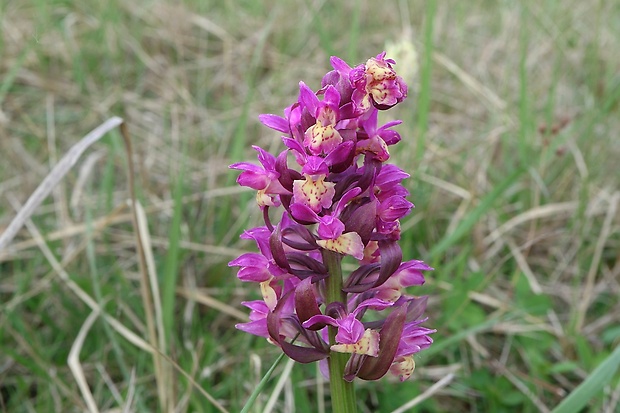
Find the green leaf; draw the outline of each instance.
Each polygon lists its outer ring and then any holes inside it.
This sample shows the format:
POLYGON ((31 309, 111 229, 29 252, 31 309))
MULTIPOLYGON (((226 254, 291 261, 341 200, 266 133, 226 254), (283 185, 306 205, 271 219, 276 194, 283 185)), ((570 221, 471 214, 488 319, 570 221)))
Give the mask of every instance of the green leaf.
POLYGON ((602 390, 604 386, 610 382, 618 370, 620 363, 620 344, 610 356, 601 363, 578 387, 555 408, 551 413, 574 413, 578 412, 594 397, 602 390))
POLYGON ((278 364, 279 364, 284 357, 284 353, 281 353, 277 359, 275 360, 273 364, 266 373, 258 385, 252 393, 240 413, 245 413, 249 412, 259 394, 262 392, 278 364))

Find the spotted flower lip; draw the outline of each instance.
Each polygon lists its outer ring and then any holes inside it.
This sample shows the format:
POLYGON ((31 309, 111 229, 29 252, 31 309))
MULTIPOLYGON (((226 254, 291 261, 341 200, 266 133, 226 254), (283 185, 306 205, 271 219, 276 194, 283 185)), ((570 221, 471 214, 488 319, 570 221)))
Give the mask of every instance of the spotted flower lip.
POLYGON ((401 122, 397 120, 380 125, 378 113, 396 106, 407 97, 407 86, 394 69, 396 63, 383 52, 354 67, 334 55, 330 60, 333 70, 324 75, 317 91, 300 81, 298 99, 285 108, 282 115, 264 114, 259 116, 260 122, 280 134, 284 149, 276 156, 255 145, 258 163, 240 162, 232 164, 229 168, 240 171, 237 182, 256 191, 256 201, 262 212, 264 225, 244 231, 240 238, 254 241, 259 252, 246 252, 230 262, 240 281, 258 284, 261 299, 241 303, 250 310, 249 322, 237 324, 238 329, 264 338, 281 349, 286 355, 301 363, 330 360, 335 353, 345 354, 348 358, 343 374, 344 380, 377 380, 389 372, 402 380, 409 378, 415 369, 414 354, 431 346, 434 330, 422 326, 427 297, 410 295, 408 289, 424 285, 424 273, 433 269, 420 260, 403 261, 403 253, 398 243, 402 232, 400 222, 415 206, 406 198, 410 193, 402 183, 410 175, 391 162, 393 147, 403 138, 396 129, 401 122), (344 259, 355 268, 344 272, 335 293, 326 294, 333 277, 341 277, 340 271, 333 271, 333 263, 344 259))

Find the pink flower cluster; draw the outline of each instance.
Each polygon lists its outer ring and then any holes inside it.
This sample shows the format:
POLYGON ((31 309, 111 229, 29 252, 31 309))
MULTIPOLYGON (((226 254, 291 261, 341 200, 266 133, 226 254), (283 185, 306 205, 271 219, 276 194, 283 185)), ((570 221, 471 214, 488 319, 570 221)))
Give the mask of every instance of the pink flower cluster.
POLYGON ((408 295, 405 288, 424 284, 423 271, 432 269, 420 260, 402 262, 402 253, 398 243, 400 236, 400 221, 414 206, 405 198, 409 193, 400 183, 409 175, 395 165, 385 163, 390 159, 389 147, 401 140, 400 134, 391 128, 401 123, 397 120, 378 127, 378 111, 389 109, 407 97, 407 86, 393 69, 394 62, 382 53, 353 69, 338 57, 330 58, 334 70, 324 76, 321 87, 316 93, 301 81, 298 101, 284 110, 284 117, 268 114, 259 116, 262 123, 283 134, 282 141, 287 148, 276 157, 257 146, 259 165, 243 162, 229 166, 241 171, 237 183, 257 190, 256 200, 263 212, 265 225, 245 231, 241 238, 254 239, 260 252, 243 254, 228 265, 240 267, 237 277, 242 281, 259 283, 262 299, 242 303, 251 310, 249 322, 236 325, 238 329, 266 338, 295 360, 304 363, 327 359, 331 352, 350 353, 343 378, 350 381, 357 377, 367 380, 377 380, 389 371, 404 380, 410 376, 415 366, 413 355, 433 343, 429 335, 435 331, 421 326, 427 298, 408 295), (325 258, 330 256, 338 260, 348 255, 358 267, 344 277, 341 302, 326 300, 326 282, 331 275, 325 258), (269 208, 282 210, 280 221, 273 224, 269 208), (328 325, 338 330, 334 340, 329 344, 328 325), (294 160, 295 166, 289 167, 289 160, 294 160))

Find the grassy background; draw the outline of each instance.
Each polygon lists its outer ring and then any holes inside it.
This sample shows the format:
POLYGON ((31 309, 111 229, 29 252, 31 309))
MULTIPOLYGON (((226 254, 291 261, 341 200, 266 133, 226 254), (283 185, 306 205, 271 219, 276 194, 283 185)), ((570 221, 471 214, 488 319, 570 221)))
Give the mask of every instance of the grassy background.
MULTIPOLYGON (((232 328, 246 313, 238 303, 258 294, 240 283, 225 263, 253 246, 238 239, 240 231, 261 221, 251 193, 234 186, 235 175, 225 167, 232 162, 255 159, 250 143, 276 151, 283 148, 276 133, 258 124, 258 113, 279 113, 296 98, 299 79, 316 89, 333 53, 355 65, 385 49, 387 41, 416 46, 418 60, 397 57, 397 70, 409 77, 411 97, 390 115, 402 119, 403 142, 392 151, 394 161, 413 175, 407 182, 417 209, 402 223, 404 259, 421 258, 437 269, 415 293, 431 295, 428 326, 437 328, 434 347, 418 356, 415 377, 401 385, 389 379, 358 385, 361 412, 390 412, 428 390, 431 385, 453 373, 434 395, 419 404, 415 411, 530 412, 551 410, 612 352, 620 341, 620 174, 617 169, 620 152, 620 5, 610 1, 438 2, 428 1, 188 1, 0 0, 0 232, 59 158, 86 133, 114 114, 125 118, 134 143, 138 197, 145 208, 154 266, 161 294, 164 353, 175 361, 177 369, 127 340, 132 334, 152 342, 141 287, 141 275, 127 202, 126 155, 119 132, 112 132, 89 150, 33 216, 31 230, 23 229, 7 251, 0 251, 0 412, 84 411, 92 402, 102 411, 216 412, 205 391, 230 411, 238 411, 278 353, 274 347, 232 328), (131 331, 123 333, 93 312, 72 286, 82 288, 104 312, 131 331), (72 348, 78 354, 77 375, 66 364, 72 348), (36 229, 46 238, 44 246, 36 239, 36 229)), ((270 409, 267 399, 277 384, 271 382, 254 411, 299 412, 330 411, 315 366, 297 365, 289 372, 283 363, 275 378, 290 375, 270 409)), ((620 386, 617 374, 589 402, 587 411, 619 411, 620 386)))

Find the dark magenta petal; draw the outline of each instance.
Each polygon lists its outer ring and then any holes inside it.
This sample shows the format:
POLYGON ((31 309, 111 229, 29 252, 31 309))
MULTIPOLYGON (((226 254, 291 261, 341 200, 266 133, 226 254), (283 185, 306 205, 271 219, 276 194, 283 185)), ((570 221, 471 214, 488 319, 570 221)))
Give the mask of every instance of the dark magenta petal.
POLYGON ((318 275, 327 274, 327 270, 324 264, 317 260, 309 256, 302 253, 292 252, 287 252, 286 257, 287 263, 300 265, 313 272, 318 275))
POLYGON ((376 202, 373 200, 366 199, 365 203, 358 205, 348 207, 343 211, 343 217, 341 218, 345 225, 346 232, 355 232, 360 235, 363 244, 366 245, 370 239, 370 238, 375 226, 376 208, 376 202), (344 212, 346 212, 350 209, 350 213, 346 214, 346 219, 344 212))
POLYGON ((282 140, 285 145, 286 146, 290 149, 291 149, 301 154, 305 157, 306 155, 305 150, 301 144, 297 140, 286 137, 283 137, 282 140))
POLYGON ((396 241, 379 241, 379 248, 381 252, 381 268, 379 272, 379 277, 372 287, 377 287, 381 285, 397 270, 401 263, 402 259, 402 250, 396 241))
POLYGON ((289 357, 297 362, 305 364, 315 362, 327 358, 330 352, 325 350, 321 350, 311 347, 305 347, 294 345, 284 341, 279 342, 279 343, 284 353, 289 357))
POLYGON ((382 377, 386 374, 394 360, 399 344, 405 321, 406 315, 406 308, 401 306, 390 314, 387 318, 380 332, 379 354, 377 358, 370 357, 366 358, 357 375, 360 378, 366 380, 376 380, 382 377))
POLYGON ((325 158, 325 163, 329 166, 335 165, 348 160, 350 155, 355 145, 353 141, 344 141, 329 153, 325 158))
MULTIPOLYGON (((284 298, 284 296, 278 303, 275 309, 267 315, 267 326, 270 338, 279 344, 284 352, 288 356, 294 360, 303 363, 308 363, 320 360, 328 356, 329 352, 329 348, 325 345, 321 345, 318 347, 304 347, 292 344, 286 341, 286 338, 280 334, 281 316, 284 298)), ((315 332, 309 332, 316 337, 309 337, 309 334, 302 329, 301 325, 299 325, 299 333, 303 335, 306 339, 311 338, 308 340, 319 345, 322 341, 315 332)), ((293 324, 298 324, 298 322, 293 322, 293 324)))
POLYGON ((239 162, 241 163, 236 163, 229 165, 229 168, 239 170, 248 171, 256 173, 265 173, 264 169, 257 165, 247 162, 239 162))
MULTIPOLYGON (((354 161, 355 155, 355 143, 351 140, 346 140, 329 153, 325 159, 326 163, 331 166, 329 167, 333 173, 341 173, 347 170, 351 166, 354 161)), ((345 131, 341 131, 341 136, 345 139, 347 139, 345 131)))
POLYGON ((269 240, 270 250, 276 264, 280 267, 287 270, 291 268, 290 267, 288 261, 285 254, 281 239, 280 225, 279 223, 272 233, 269 240))
MULTIPOLYGON (((307 278, 298 284, 295 290, 295 308, 299 319, 302 324, 312 317, 321 314, 318 303, 315 286, 311 283, 311 279, 307 278)), ((308 328, 305 324, 304 327, 308 328)))
POLYGON ((407 312, 406 321, 409 322, 417 320, 422 316, 427 306, 428 296, 420 296, 422 297, 417 297, 410 300, 407 304, 407 312))
POLYGON ((241 281, 250 282, 262 282, 270 280, 272 278, 272 274, 265 268, 255 267, 244 267, 239 270, 237 276, 241 281))
POLYGON ((270 128, 285 133, 289 133, 289 121, 286 119, 276 115, 272 114, 262 114, 258 117, 261 123, 270 128))
POLYGON ((386 189, 399 183, 403 180, 410 177, 410 175, 394 165, 388 164, 383 166, 381 170, 377 176, 375 181, 375 185, 382 189, 386 189))
POLYGON ((301 179, 301 175, 296 171, 288 168, 287 161, 287 151, 283 151, 276 160, 275 167, 276 173, 278 173, 279 177, 278 179, 281 185, 289 191, 292 192, 293 185, 293 181, 297 179, 301 179))
POLYGON ((375 135, 377 131, 378 114, 378 110, 376 109, 372 109, 368 117, 362 124, 363 128, 369 137, 371 137, 375 135))
POLYGON ((349 382, 352 382, 358 374, 360 369, 366 360, 370 356, 359 354, 353 353, 350 357, 345 366, 344 375, 344 379, 349 382))
POLYGON ((266 266, 268 261, 263 255, 256 253, 245 253, 233 260, 228 263, 228 266, 266 266))
POLYGON ((340 74, 337 71, 333 70, 324 75, 321 81, 321 87, 325 87, 329 85, 338 85, 339 82, 341 78, 340 74))
POLYGON ((361 266, 350 274, 345 283, 343 290, 348 293, 360 293, 372 288, 372 282, 363 282, 366 278, 374 274, 379 272, 380 268, 380 263, 372 263, 370 264, 366 264, 361 266))
POLYGON ((305 227, 301 225, 293 225, 287 228, 286 228, 281 231, 282 235, 281 239, 283 243, 295 249, 305 251, 315 250, 319 248, 316 243, 315 236, 305 227))

